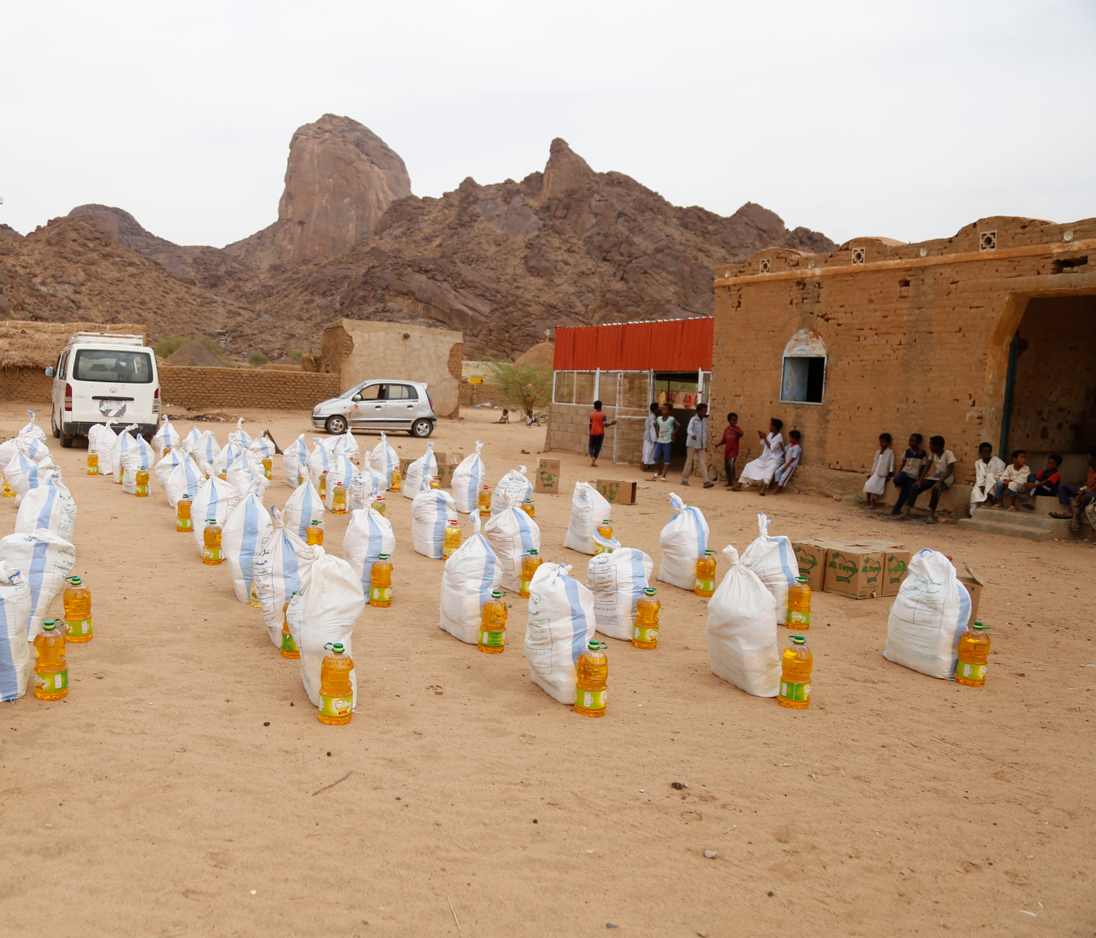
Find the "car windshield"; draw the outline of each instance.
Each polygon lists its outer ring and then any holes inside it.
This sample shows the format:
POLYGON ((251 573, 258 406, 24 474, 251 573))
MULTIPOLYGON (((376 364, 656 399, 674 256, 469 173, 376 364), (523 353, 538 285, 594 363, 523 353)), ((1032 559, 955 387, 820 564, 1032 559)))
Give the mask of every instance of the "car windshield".
POLYGON ((151 357, 148 352, 141 351, 90 348, 77 350, 72 370, 72 376, 75 380, 120 383, 151 383, 153 379, 151 357))

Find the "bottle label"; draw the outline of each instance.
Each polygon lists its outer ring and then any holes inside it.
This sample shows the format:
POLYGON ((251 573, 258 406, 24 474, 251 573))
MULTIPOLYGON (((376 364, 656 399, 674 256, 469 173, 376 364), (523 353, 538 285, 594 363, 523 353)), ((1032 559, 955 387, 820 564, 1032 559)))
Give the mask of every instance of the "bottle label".
POLYGON ((703 593, 714 593, 715 585, 714 579, 702 579, 696 578, 695 583, 694 592, 703 593))
POLYGON ((283 632, 282 637, 282 651, 289 652, 295 653, 299 651, 291 634, 289 633, 283 632))
POLYGON ((202 555, 204 561, 213 561, 219 563, 223 560, 222 548, 216 548, 204 547, 202 555))
POLYGON ((811 687, 810 683, 794 683, 781 681, 780 697, 786 700, 799 701, 809 701, 811 687))
POLYGON ((634 628, 633 635, 633 640, 642 643, 657 643, 658 635, 658 627, 641 626, 637 624, 634 628))
POLYGON ((136 495, 140 497, 147 497, 149 494, 149 487, 146 485, 137 485, 136 488, 136 495))
POLYGON ((481 628, 479 644, 489 647, 504 647, 505 639, 505 631, 499 631, 489 630, 481 628))
POLYGON ((64 690, 68 688, 68 670, 66 669, 58 672, 44 673, 35 672, 35 684, 38 689, 48 692, 64 690))
POLYGON ((988 666, 985 664, 978 664, 959 660, 955 676, 977 681, 985 681, 988 666))
POLYGON ((350 715, 353 707, 353 701, 351 696, 331 696, 321 694, 321 698, 320 713, 325 716, 338 717, 350 715))
POLYGON ((390 601, 392 597, 392 587, 378 587, 372 586, 370 592, 370 601, 390 601))
POLYGON ((177 531, 186 531, 193 530, 192 520, 189 518, 184 518, 180 519, 177 519, 177 531))
POLYGON ((808 628, 810 620, 810 611, 794 610, 790 608, 787 610, 786 621, 787 626, 792 627, 808 628))
POLYGON ((577 693, 577 703, 581 708, 589 710, 601 710, 605 708, 606 704, 607 690, 590 691, 579 689, 577 693))
POLYGON ((70 637, 77 638, 91 635, 93 630, 92 621, 92 617, 82 620, 68 620, 69 630, 70 637))

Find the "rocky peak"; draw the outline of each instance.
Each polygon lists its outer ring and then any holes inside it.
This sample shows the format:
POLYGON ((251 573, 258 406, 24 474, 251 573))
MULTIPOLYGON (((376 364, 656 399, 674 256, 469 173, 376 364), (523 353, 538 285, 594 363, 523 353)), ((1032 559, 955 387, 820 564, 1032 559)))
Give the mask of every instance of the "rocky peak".
POLYGON ((568 191, 581 188, 594 180, 595 173, 582 157, 575 153, 563 138, 555 138, 551 143, 549 159, 544 170, 539 199, 543 201, 548 199, 561 197, 568 191))

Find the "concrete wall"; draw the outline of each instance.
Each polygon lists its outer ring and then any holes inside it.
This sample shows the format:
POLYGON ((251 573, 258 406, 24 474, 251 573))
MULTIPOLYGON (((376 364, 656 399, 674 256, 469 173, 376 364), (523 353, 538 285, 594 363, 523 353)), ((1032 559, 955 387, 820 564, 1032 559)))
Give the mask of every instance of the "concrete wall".
POLYGON ((339 376, 340 392, 371 378, 405 379, 427 383, 437 416, 455 416, 459 414, 459 386, 463 353, 463 334, 455 331, 394 323, 343 319, 326 327, 323 336, 322 358, 325 371, 339 376))
MULTIPOLYGON (((759 453, 757 434, 773 416, 783 419, 785 436, 794 427, 803 431, 803 465, 796 482, 838 497, 860 493, 882 431, 890 432, 900 453, 910 432, 943 435, 958 458, 957 482, 970 483, 979 442, 999 443, 1009 346, 1033 298, 1096 294, 1096 275, 1086 256, 1096 250, 1096 219, 1066 225, 993 217, 968 226, 951 239, 911 244, 857 238, 828 255, 806 255, 779 248, 764 249, 743 265, 717 269, 713 372, 711 448, 715 459, 726 411, 736 411, 746 432, 739 466, 759 453), (780 402, 781 374, 785 344, 803 328, 819 332, 829 354, 822 405, 780 402)), ((1057 412, 1079 412, 1093 393, 1091 379, 1075 371, 1088 387, 1073 385, 1073 374, 1059 373, 1058 380, 1068 401, 1056 401, 1057 412)), ((1082 360, 1045 349, 1030 360, 1048 359, 1059 368, 1079 368, 1082 360)), ((1038 404, 1029 394, 1013 410, 1034 413, 1038 404)), ((1049 432, 1055 421, 1049 413, 1042 424, 1049 432)))
POLYGON ((162 400, 165 404, 185 407, 190 410, 203 409, 231 410, 246 407, 308 411, 317 403, 338 395, 340 391, 338 375, 253 369, 171 366, 160 363, 159 368, 162 400))
MULTIPOLYGON (((550 451, 560 451, 586 454, 588 450, 590 404, 549 404, 545 450, 550 451)), ((607 428, 602 451, 602 463, 640 464, 642 455, 642 437, 646 416, 617 416, 613 407, 606 406, 605 410, 610 420, 620 420, 616 426, 607 428), (614 461, 614 445, 616 449, 616 456, 614 461)))

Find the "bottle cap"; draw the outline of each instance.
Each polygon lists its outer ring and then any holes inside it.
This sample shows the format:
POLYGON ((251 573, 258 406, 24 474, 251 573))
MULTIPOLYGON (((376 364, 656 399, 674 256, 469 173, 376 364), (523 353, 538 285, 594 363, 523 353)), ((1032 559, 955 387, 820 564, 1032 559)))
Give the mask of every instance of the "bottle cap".
POLYGON ((212 526, 218 525, 217 524, 217 519, 215 518, 209 518, 211 519, 206 519, 206 524, 212 526))
POLYGON ((502 595, 501 590, 497 589, 493 589, 491 595, 493 599, 501 599, 502 595))
POLYGON ((181 499, 190 499, 190 497, 189 493, 184 493, 181 497, 181 499))
POLYGON ((146 471, 148 466, 142 465, 140 466, 139 467, 139 471, 146 471))
POLYGON ((453 526, 457 526, 459 522, 455 519, 450 519, 452 520, 449 520, 448 524, 453 526))
POLYGON ((798 583, 809 583, 809 578, 807 577, 800 576, 796 578, 796 579, 798 583))
POLYGON ((799 646, 805 645, 807 639, 803 636, 795 635, 797 636, 791 636, 791 642, 796 645, 799 646))
POLYGON ((334 643, 331 647, 331 651, 335 654, 343 654, 345 650, 343 643, 334 643))
POLYGON ((323 521, 316 519, 311 520, 311 525, 321 525, 323 521))
POLYGON ((343 485, 344 484, 340 481, 338 482, 336 482, 336 487, 339 487, 343 485))
POLYGON ((973 629, 978 630, 988 630, 988 627, 983 624, 984 623, 980 622, 974 622, 973 629))
POLYGON ((43 631, 48 632, 52 632, 56 630, 58 624, 56 620, 48 620, 43 623, 43 631))
POLYGON ((708 556, 714 556, 714 550, 705 550, 705 555, 708 556))
POLYGON ((389 559, 390 555, 385 553, 378 554, 378 560, 385 561, 389 559))
POLYGON ((82 583, 82 579, 78 576, 73 576, 67 579, 71 586, 80 586, 82 583))
POLYGON ((611 519, 603 519, 602 524, 605 525, 611 525, 611 519))
POLYGON ((533 503, 532 502, 532 497, 528 497, 524 499, 524 503, 529 504, 533 503))
POLYGON ((644 592, 646 596, 652 596, 656 595, 656 589, 649 587, 645 588, 644 592))
POLYGON ((531 556, 539 556, 539 552, 538 549, 532 548, 528 551, 530 557, 531 556))
POLYGON ((594 651, 602 650, 607 647, 606 643, 595 640, 591 640, 588 645, 589 650, 594 651))

